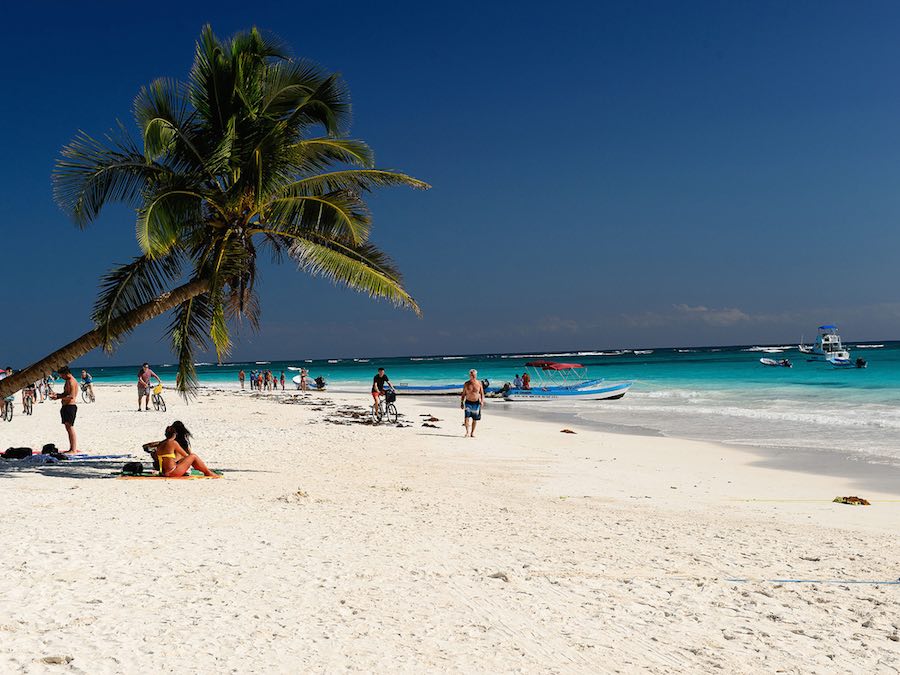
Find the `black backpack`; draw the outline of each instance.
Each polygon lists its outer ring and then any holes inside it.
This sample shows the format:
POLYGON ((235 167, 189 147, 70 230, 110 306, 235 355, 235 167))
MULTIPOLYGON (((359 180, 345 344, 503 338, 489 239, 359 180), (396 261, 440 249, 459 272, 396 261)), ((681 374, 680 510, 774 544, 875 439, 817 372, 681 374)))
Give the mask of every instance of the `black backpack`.
POLYGON ((21 459, 29 457, 33 454, 33 450, 30 448, 21 447, 17 448, 10 447, 1 455, 5 459, 21 459))
POLYGON ((58 448, 52 443, 48 443, 43 446, 42 450, 42 454, 47 454, 54 455, 59 454, 58 448))
POLYGON ((124 464, 122 471, 122 475, 130 475, 134 476, 143 474, 144 467, 141 462, 129 462, 124 464))

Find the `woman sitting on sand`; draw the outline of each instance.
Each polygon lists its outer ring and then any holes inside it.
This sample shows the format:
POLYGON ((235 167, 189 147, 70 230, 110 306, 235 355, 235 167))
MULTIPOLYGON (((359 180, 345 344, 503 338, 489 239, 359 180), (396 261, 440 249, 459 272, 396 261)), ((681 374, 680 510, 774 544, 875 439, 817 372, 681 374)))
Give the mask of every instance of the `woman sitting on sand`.
POLYGON ((181 421, 176 421, 165 429, 165 440, 144 444, 144 450, 150 452, 161 475, 168 477, 179 477, 188 473, 192 467, 200 471, 208 477, 220 477, 210 470, 199 456, 189 451, 191 435, 181 421))

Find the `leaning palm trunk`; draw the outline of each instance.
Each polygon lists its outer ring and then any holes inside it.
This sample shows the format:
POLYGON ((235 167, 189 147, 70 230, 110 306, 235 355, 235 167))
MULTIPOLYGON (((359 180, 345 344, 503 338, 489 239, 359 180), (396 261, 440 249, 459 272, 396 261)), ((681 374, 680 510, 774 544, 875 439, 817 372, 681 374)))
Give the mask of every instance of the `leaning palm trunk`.
POLYGON ((129 332, 141 324, 175 308, 183 303, 209 291, 209 280, 194 280, 171 291, 162 294, 150 301, 110 321, 109 328, 96 328, 19 372, 0 381, 0 398, 11 395, 28 384, 48 375, 63 365, 67 365, 103 344, 107 340, 129 332))

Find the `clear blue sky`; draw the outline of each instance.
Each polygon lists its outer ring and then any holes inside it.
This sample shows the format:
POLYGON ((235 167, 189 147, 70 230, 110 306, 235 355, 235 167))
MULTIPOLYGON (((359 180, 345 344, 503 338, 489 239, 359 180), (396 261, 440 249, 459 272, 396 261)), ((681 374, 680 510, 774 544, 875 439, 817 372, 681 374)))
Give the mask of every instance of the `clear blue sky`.
MULTIPOLYGON (((822 322, 837 322, 848 339, 900 339, 897 253, 900 248, 900 5, 893 3, 782 2, 446 3, 290 3, 258 1, 211 3, 24 3, 4 9, 1 195, 3 207, 2 245, 5 276, 0 360, 20 367, 87 330, 98 276, 137 253, 132 212, 110 208, 92 229, 79 233, 52 202, 50 173, 59 150, 79 129, 101 135, 119 119, 131 124, 130 103, 140 86, 159 76, 186 77, 196 38, 207 21, 222 36, 253 25, 277 33, 299 54, 344 74, 355 102, 352 134, 372 144, 380 165, 406 171, 435 185, 431 192, 391 191, 374 198, 374 239, 394 256, 426 314, 423 319, 298 273, 289 265, 263 267, 260 289, 264 314, 261 334, 241 333, 232 359, 391 355, 795 341, 822 322)), ((166 322, 158 319, 135 333, 109 361, 95 353, 86 362, 170 361, 167 343, 158 341, 166 322)))

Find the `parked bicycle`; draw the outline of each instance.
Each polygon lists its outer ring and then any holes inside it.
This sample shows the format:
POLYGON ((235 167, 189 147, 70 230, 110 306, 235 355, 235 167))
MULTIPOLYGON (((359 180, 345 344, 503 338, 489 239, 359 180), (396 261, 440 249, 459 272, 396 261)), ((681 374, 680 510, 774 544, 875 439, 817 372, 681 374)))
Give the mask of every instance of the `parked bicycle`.
POLYGON ((163 388, 161 384, 157 384, 154 388, 151 398, 155 411, 166 412, 166 405, 164 400, 161 394, 163 388))
POLYGON ((10 396, 3 399, 3 419, 8 422, 11 422, 13 415, 13 409, 14 397, 10 396))
POLYGON ((383 396, 378 396, 377 404, 373 404, 371 411, 371 415, 373 424, 379 424, 385 420, 392 424, 396 424, 398 419, 398 412, 394 403, 396 400, 396 393, 391 389, 386 387, 383 396))
POLYGON ((91 403, 95 402, 95 398, 94 393, 92 387, 90 383, 83 382, 81 385, 81 394, 82 400, 86 403, 91 403))

